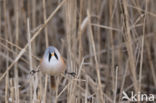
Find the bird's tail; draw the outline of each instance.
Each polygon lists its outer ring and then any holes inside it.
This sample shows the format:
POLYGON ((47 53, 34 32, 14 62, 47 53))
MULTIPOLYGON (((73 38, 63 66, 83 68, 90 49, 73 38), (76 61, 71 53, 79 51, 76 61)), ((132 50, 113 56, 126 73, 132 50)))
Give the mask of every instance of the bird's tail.
POLYGON ((54 76, 50 76, 51 84, 51 88, 55 89, 56 87, 55 77, 54 76))

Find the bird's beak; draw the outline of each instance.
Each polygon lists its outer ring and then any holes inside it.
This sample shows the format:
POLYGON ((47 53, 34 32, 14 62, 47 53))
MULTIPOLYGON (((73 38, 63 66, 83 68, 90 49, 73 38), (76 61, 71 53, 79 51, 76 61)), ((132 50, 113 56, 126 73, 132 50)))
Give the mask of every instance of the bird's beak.
POLYGON ((54 56, 54 52, 50 54, 52 55, 50 56, 54 56))

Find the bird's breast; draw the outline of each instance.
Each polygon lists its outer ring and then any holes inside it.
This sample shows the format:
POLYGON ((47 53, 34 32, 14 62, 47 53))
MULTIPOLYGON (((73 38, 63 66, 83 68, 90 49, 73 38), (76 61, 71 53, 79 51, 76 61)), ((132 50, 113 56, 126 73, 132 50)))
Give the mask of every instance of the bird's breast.
POLYGON ((57 75, 61 73, 62 72, 64 72, 65 68, 64 64, 58 61, 49 61, 51 62, 43 60, 40 66, 41 71, 47 74, 53 75, 57 75))

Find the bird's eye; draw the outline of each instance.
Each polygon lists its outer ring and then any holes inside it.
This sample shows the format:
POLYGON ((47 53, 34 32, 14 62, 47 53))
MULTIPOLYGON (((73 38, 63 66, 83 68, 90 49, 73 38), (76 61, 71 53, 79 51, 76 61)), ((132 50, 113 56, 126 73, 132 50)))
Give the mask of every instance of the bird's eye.
POLYGON ((58 61, 58 57, 56 53, 54 51, 54 55, 58 61))
POLYGON ((51 58, 51 53, 50 52, 48 58, 49 56, 49 63, 51 58))

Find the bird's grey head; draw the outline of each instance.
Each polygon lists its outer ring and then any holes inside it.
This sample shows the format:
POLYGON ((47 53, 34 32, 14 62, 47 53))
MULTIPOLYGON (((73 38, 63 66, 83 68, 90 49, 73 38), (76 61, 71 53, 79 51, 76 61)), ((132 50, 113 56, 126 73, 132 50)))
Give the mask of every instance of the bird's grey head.
POLYGON ((47 58, 50 63, 50 61, 53 57, 54 60, 59 60, 60 54, 57 49, 53 46, 49 46, 46 50, 44 54, 44 58, 47 58))

